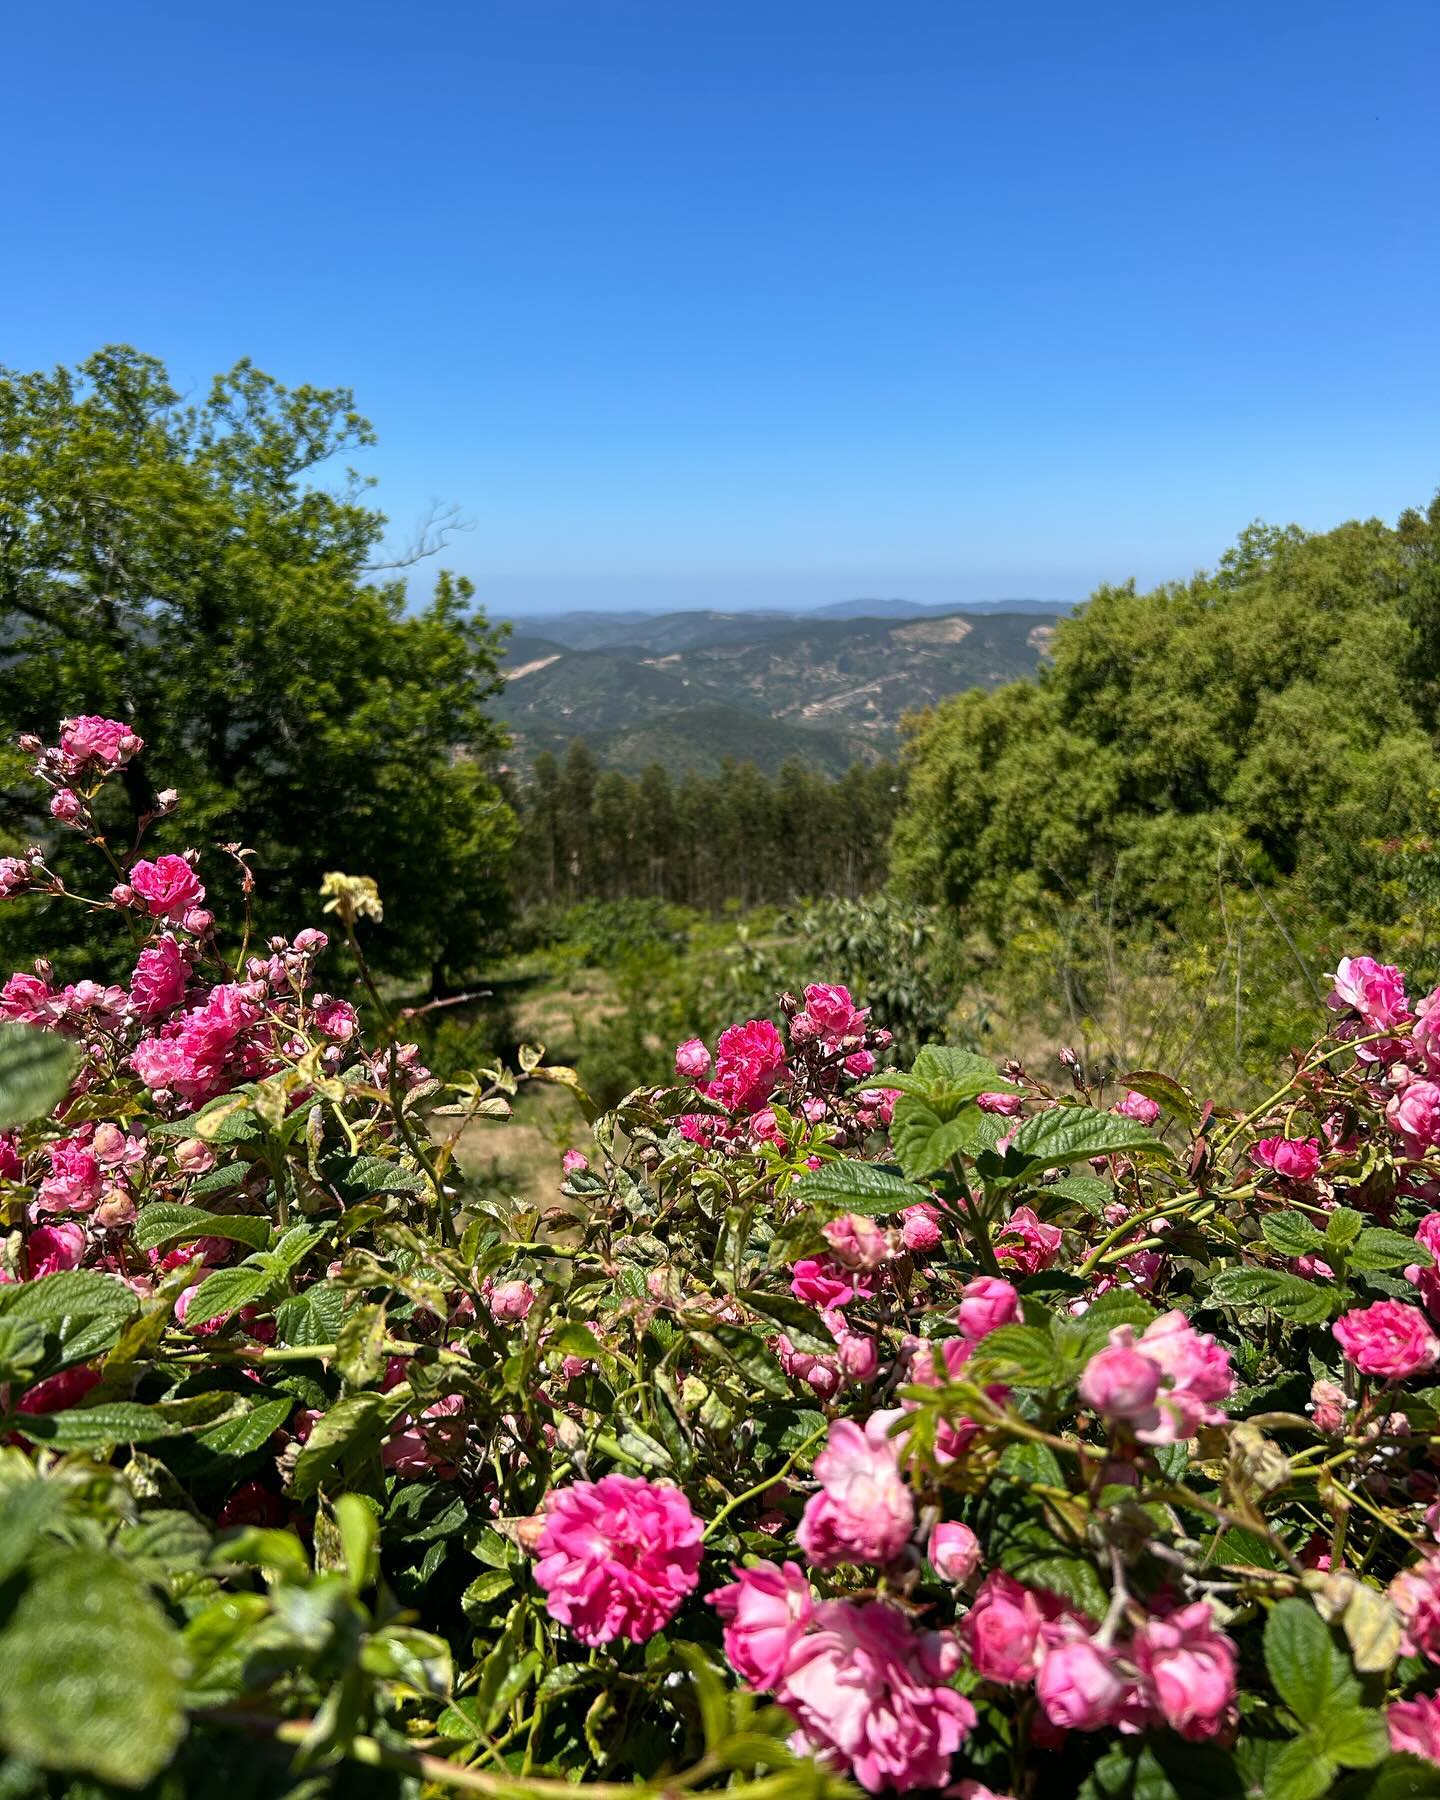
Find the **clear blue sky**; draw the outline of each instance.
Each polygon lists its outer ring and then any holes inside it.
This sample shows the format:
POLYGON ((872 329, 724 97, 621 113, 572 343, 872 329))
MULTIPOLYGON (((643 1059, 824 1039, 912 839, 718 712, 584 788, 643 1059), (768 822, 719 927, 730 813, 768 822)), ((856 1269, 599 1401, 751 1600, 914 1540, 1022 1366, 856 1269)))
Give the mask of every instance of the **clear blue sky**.
POLYGON ((350 384, 382 437, 367 463, 401 539, 432 497, 459 504, 475 526, 447 554, 500 611, 527 605, 810 603, 868 593, 952 601, 999 595, 1080 597, 1101 579, 1180 577, 1210 562, 1251 517, 1321 526, 1426 500, 1440 481, 1440 211, 1436 208, 1438 0, 1205 0, 1036 0, 345 0, 11 0, 1 32, 7 165, 0 360, 21 368, 74 360, 108 340, 158 353, 187 387, 245 354, 285 381, 350 384))

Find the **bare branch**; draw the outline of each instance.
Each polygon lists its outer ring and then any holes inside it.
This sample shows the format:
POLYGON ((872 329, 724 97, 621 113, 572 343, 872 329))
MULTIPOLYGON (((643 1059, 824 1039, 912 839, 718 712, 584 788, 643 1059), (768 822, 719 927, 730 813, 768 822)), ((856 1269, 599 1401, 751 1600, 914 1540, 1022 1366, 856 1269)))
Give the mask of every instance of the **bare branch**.
POLYGON ((474 520, 462 517, 458 505, 443 506, 435 499, 419 521, 406 548, 391 559, 365 565, 363 572, 369 574, 406 568, 437 554, 447 546, 451 533, 471 530, 475 528, 474 520))

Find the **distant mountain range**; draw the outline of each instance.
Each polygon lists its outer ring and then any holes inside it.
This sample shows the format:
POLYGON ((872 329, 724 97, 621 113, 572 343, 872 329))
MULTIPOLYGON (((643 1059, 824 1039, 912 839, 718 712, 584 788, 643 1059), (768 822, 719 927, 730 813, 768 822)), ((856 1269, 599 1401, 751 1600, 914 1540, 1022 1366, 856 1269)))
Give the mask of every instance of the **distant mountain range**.
POLYGON ((577 737, 585 739, 602 765, 633 773, 658 760, 673 772, 714 773, 726 759, 752 762, 771 774, 791 755, 836 774, 857 760, 874 761, 898 748, 901 717, 969 687, 993 687, 1034 673, 1068 604, 1036 601, 995 602, 960 610, 895 599, 847 601, 809 613, 693 611, 535 614, 513 620, 502 669, 507 688, 492 704, 515 738, 514 760, 527 767, 542 749, 560 753, 577 737))

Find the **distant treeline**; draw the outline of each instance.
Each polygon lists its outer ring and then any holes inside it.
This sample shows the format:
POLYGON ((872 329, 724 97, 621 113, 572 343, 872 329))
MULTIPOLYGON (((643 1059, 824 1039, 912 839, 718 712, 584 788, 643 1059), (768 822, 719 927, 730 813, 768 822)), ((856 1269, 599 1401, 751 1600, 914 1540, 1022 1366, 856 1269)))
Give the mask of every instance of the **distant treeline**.
POLYGON ((651 765, 636 778, 600 769, 584 741, 575 740, 563 760, 545 752, 536 758, 530 781, 515 784, 510 798, 522 821, 511 870, 515 897, 521 905, 648 896, 713 910, 731 900, 746 905, 782 903, 809 896, 857 897, 876 889, 886 878, 888 840, 903 777, 892 763, 856 767, 832 780, 799 761, 788 761, 772 779, 746 763, 727 763, 718 775, 672 777, 662 765, 651 765))

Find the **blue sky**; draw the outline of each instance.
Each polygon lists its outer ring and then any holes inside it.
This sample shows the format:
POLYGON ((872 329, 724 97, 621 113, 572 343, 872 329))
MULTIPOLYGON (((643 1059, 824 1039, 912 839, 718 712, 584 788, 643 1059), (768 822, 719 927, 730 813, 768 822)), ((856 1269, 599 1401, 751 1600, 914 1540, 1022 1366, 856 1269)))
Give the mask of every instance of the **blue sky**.
POLYGON ((350 384, 382 438, 367 460, 399 542, 433 498, 457 504, 473 525, 447 552, 499 612, 527 606, 801 604, 875 593, 951 602, 1001 595, 1080 597, 1102 579, 1162 580, 1210 563, 1251 517, 1316 526, 1425 501, 1440 482, 1440 216, 1434 203, 1440 11, 1434 0, 1210 0, 1203 6, 1063 0, 410 0, 253 0, 226 6, 148 0, 14 0, 3 25, 8 181, 0 360, 23 369, 78 359, 105 341, 129 341, 164 358, 186 387, 246 354, 285 381, 350 384))

